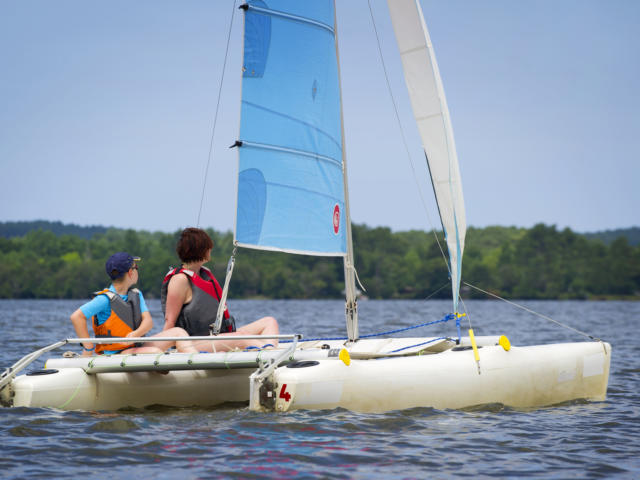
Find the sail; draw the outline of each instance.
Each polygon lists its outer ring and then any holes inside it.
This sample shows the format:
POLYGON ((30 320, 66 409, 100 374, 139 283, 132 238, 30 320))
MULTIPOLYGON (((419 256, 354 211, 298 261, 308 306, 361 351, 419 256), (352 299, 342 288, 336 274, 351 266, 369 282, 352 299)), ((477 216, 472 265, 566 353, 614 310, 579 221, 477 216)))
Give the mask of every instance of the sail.
POLYGON ((413 111, 426 155, 433 186, 446 239, 449 255, 449 264, 452 286, 454 312, 458 312, 461 267, 466 229, 466 219, 460 174, 452 129, 443 87, 429 35, 418 0, 387 0, 391 18, 402 61, 405 79, 413 111))
POLYGON ((340 90, 336 49, 333 0, 307 1, 281 0, 249 0, 245 8, 245 22, 240 135, 239 142, 239 165, 235 238, 238 245, 251 248, 317 255, 345 256, 347 250, 340 90))

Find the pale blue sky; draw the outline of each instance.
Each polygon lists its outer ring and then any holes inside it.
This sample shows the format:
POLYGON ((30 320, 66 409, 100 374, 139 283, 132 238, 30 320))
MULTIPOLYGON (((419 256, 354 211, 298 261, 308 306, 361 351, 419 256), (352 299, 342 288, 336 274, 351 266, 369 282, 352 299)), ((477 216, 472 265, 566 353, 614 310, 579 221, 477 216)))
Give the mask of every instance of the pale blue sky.
MULTIPOLYGON (((231 11, 232 1, 87 0, 0 0, 0 202, 0 221, 46 219, 86 225, 94 224, 167 231, 196 224, 231 11)), ((422 0, 449 104, 460 163, 469 226, 512 225, 528 227, 540 222, 587 232, 640 225, 638 182, 640 178, 640 96, 637 91, 640 72, 640 1, 547 0, 528 1, 422 0)), ((337 0, 348 168, 353 221, 373 226, 382 225, 398 230, 431 228, 420 202, 384 80, 366 0, 337 0)), ((236 152, 227 148, 237 139, 239 105, 241 13, 236 12, 210 171, 200 224, 224 231, 234 227, 236 152)), ((431 191, 401 77, 385 1, 371 0, 410 150, 419 172, 432 223, 436 223, 431 191)))

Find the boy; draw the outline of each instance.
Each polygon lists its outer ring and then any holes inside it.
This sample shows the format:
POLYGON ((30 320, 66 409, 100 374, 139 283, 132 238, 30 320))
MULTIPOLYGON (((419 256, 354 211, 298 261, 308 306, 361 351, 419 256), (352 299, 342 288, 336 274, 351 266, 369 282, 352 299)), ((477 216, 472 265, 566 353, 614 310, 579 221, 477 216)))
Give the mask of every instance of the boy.
MULTIPOLYGON (((95 337, 115 337, 140 338, 152 329, 153 322, 142 294, 138 289, 133 287, 138 282, 139 268, 137 262, 141 259, 124 252, 117 252, 108 259, 105 265, 106 272, 112 280, 110 287, 94 294, 94 299, 84 304, 69 317, 79 338, 90 337, 86 320, 91 319, 95 337)), ((179 352, 193 353, 198 352, 190 341, 177 341, 164 341, 141 343, 121 343, 95 344, 87 342, 82 344, 83 349, 82 356, 90 356, 96 354, 161 353, 175 345, 179 352)), ((176 327, 161 332, 153 337, 189 337, 184 329, 176 327)))

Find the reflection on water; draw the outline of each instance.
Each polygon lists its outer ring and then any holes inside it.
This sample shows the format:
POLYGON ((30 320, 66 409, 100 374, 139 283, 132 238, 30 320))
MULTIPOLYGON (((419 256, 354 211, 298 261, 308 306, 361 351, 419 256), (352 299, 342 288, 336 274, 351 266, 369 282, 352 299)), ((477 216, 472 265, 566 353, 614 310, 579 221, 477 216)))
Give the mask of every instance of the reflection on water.
MULTIPOLYGON (((287 478, 448 478, 464 476, 512 478, 637 478, 640 467, 640 413, 638 341, 631 335, 640 318, 640 302, 525 302, 527 307, 607 341, 614 346, 607 402, 595 403, 581 401, 530 411, 515 410, 492 404, 460 411, 440 411, 427 407, 378 414, 362 414, 341 410, 262 414, 248 411, 243 405, 234 404, 214 409, 181 409, 163 407, 115 412, 63 412, 50 409, 0 408, 0 436, 4 450, 0 462, 3 478, 43 478, 81 476, 141 478, 287 478)), ((67 316, 83 301, 30 301, 0 300, 0 325, 5 336, 0 357, 0 367, 7 367, 27 352, 74 334, 67 316)), ((231 301, 230 305, 241 324, 267 314, 277 316, 283 332, 303 333, 307 336, 344 336, 344 306, 342 301, 231 301)), ((583 340, 577 334, 500 302, 466 301, 476 335, 507 334, 516 345, 583 340)), ((364 301, 360 303, 360 333, 374 333, 442 318, 450 309, 449 301, 364 301)), ((433 330, 410 331, 406 335, 455 333, 454 324, 444 324, 433 330)), ((161 329, 161 313, 158 301, 149 301, 157 330, 161 329)))

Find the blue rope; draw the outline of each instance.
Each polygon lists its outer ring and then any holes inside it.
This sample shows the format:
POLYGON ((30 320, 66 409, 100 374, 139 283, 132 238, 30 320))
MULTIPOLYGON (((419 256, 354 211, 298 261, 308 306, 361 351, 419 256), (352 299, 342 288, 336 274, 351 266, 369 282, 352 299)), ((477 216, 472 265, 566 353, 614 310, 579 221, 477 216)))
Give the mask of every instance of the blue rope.
MULTIPOLYGON (((428 322, 413 326, 398 329, 384 332, 365 335, 360 336, 360 338, 368 338, 385 335, 388 335, 436 324, 440 323, 444 323, 457 317, 453 314, 449 314, 439 320, 428 322)), ((322 338, 316 338, 304 339, 304 341, 322 341, 343 340, 347 340, 349 337, 326 337, 322 338)), ((458 331, 458 336, 460 339, 459 321, 459 317, 457 321, 458 331)), ((283 340, 279 343, 288 343, 292 342, 292 340, 283 340)), ((406 348, 412 348, 410 347, 403 347, 406 348)))
POLYGON ((394 353, 411 348, 413 348, 419 346, 428 344, 439 340, 446 339, 449 337, 440 337, 422 343, 404 347, 395 350, 389 353, 394 353))
POLYGON ((268 343, 260 347, 256 346, 249 346, 245 347, 244 351, 255 350, 253 349, 260 350, 265 349, 269 347, 274 347, 274 345, 270 343, 268 343))
POLYGON ((377 336, 386 335, 397 333, 426 326, 428 326, 440 323, 444 323, 456 317, 452 314, 449 314, 439 320, 428 322, 413 326, 403 328, 385 332, 374 334, 364 335, 360 338, 368 338, 377 336))

